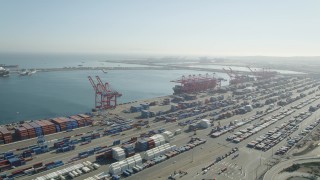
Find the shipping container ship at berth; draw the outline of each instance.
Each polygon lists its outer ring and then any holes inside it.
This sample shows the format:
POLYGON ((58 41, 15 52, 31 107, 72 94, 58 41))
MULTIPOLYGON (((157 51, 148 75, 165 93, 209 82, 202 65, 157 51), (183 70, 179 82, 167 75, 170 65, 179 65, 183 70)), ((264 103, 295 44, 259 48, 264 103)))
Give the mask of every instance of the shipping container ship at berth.
POLYGON ((209 75, 208 73, 204 75, 198 74, 200 75, 194 75, 182 76, 182 78, 181 79, 170 81, 173 82, 178 83, 181 85, 177 85, 172 89, 174 90, 174 94, 193 93, 195 93, 203 91, 210 89, 213 89, 220 86, 221 85, 221 81, 222 79, 215 78, 214 75, 209 75))

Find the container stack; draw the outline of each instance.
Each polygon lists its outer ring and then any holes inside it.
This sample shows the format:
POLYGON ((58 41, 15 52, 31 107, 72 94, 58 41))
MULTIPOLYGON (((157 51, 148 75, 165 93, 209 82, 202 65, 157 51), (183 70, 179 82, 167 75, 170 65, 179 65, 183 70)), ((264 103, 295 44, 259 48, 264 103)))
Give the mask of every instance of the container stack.
POLYGON ((54 148, 60 148, 64 146, 64 145, 68 145, 70 143, 70 139, 66 138, 67 139, 63 138, 65 139, 60 139, 54 143, 54 148))
POLYGON ((57 154, 58 153, 61 152, 67 152, 75 149, 75 145, 71 144, 68 144, 64 145, 56 149, 57 154))
POLYGON ((36 147, 32 149, 33 151, 36 155, 44 153, 43 149, 40 148, 40 147, 36 147))
POLYGON ((0 140, 3 140, 5 144, 11 143, 13 141, 12 138, 12 133, 8 131, 8 129, 4 127, 2 127, 1 129, 0 127, 0 132, 1 136, 0 136, 2 139, 0 140))
POLYGON ((32 151, 30 150, 25 150, 24 152, 23 150, 22 156, 23 158, 27 158, 32 157, 32 151))
POLYGON ((142 159, 140 155, 138 153, 137 155, 127 158, 121 161, 117 162, 114 163, 109 166, 109 173, 113 175, 119 175, 123 173, 125 171, 134 167, 141 166, 142 164, 142 159))
POLYGON ((160 156, 165 154, 166 153, 171 150, 171 147, 169 143, 165 144, 164 144, 158 147, 156 147, 147 151, 143 154, 143 159, 147 160, 151 160, 152 159, 160 156))
POLYGON ((124 151, 126 155, 126 157, 130 157, 134 155, 135 155, 134 145, 132 144, 125 144, 127 145, 123 145, 122 148, 124 151))
POLYGON ((135 105, 137 106, 131 106, 130 108, 130 112, 133 113, 138 112, 142 110, 142 107, 138 105, 139 106, 135 105))
POLYGON ((88 142, 92 140, 92 136, 90 135, 86 135, 88 136, 82 136, 81 139, 82 142, 88 142))
POLYGON ((76 120, 72 119, 69 118, 69 121, 71 121, 72 127, 73 129, 78 128, 79 128, 78 122, 76 120))
POLYGON ((166 142, 170 142, 173 138, 174 140, 174 134, 173 133, 169 131, 166 131, 161 134, 161 136, 162 134, 166 142))
POLYGON ((85 126, 92 125, 93 120, 92 120, 90 116, 83 114, 79 114, 78 116, 82 118, 85 122, 85 126))
POLYGON ((147 104, 140 104, 143 110, 144 109, 145 110, 149 110, 150 106, 149 103, 145 103, 147 104))
POLYGON ((112 155, 113 159, 117 160, 118 161, 125 159, 126 155, 125 157, 125 153, 123 149, 119 147, 114 147, 116 148, 112 148, 112 155))
POLYGON ((43 135, 43 132, 41 126, 34 122, 32 122, 28 124, 33 127, 35 129, 35 133, 37 137, 43 135))
MULTIPOLYGON (((157 134, 152 136, 149 138, 154 140, 155 147, 157 147, 161 145, 165 144, 165 139, 163 135, 157 134)), ((151 149, 150 147, 149 149, 151 149)))
POLYGON ((77 121, 78 125, 78 127, 83 127, 85 125, 84 121, 81 117, 77 116, 70 116, 70 119, 72 119, 76 121, 77 121))
POLYGON ((148 148, 149 149, 151 149, 155 147, 155 143, 154 139, 150 138, 147 138, 148 148))
POLYGON ((15 157, 14 153, 11 151, 4 153, 4 157, 3 155, 4 159, 6 159, 7 160, 15 157))
POLYGON ((141 110, 141 118, 149 118, 150 116, 150 114, 149 110, 141 110))
POLYGON ((67 123, 65 119, 61 118, 54 118, 50 120, 52 121, 50 122, 54 123, 54 124, 59 126, 60 127, 60 131, 64 131, 67 130, 67 123))
POLYGON ((71 121, 67 118, 63 117, 60 117, 59 119, 65 122, 66 126, 66 130, 70 130, 73 129, 73 121, 71 121))
POLYGON ((144 151, 148 150, 148 143, 145 139, 141 139, 137 141, 136 144, 136 149, 139 151, 144 151))
POLYGON ((108 148, 109 149, 105 149, 104 152, 101 153, 96 156, 96 161, 103 161, 108 159, 112 159, 112 149, 108 148))
POLYGON ((69 130, 73 129, 78 128, 78 124, 77 121, 76 121, 72 119, 67 118, 63 118, 66 122, 67 126, 67 130, 69 130))
POLYGON ((46 135, 51 134, 56 132, 56 128, 55 128, 54 124, 53 124, 47 120, 42 120, 34 122, 36 123, 40 126, 41 126, 43 133, 43 135, 46 135))
POLYGON ((19 127, 15 129, 15 132, 17 136, 20 140, 24 140, 29 138, 27 129, 23 127, 19 127))
POLYGON ((22 161, 18 158, 14 157, 15 158, 8 159, 9 162, 12 168, 13 165, 15 167, 22 166, 23 165, 22 161))
POLYGON ((28 124, 26 123, 25 123, 20 126, 24 127, 28 132, 29 139, 30 138, 35 138, 36 136, 35 128, 34 128, 28 124))
POLYGON ((128 164, 126 160, 121 160, 123 161, 119 161, 119 164, 121 168, 122 173, 123 172, 128 169, 129 169, 129 168, 128 164))
POLYGON ((48 120, 43 120, 44 123, 48 126, 50 130, 50 134, 55 133, 56 133, 56 128, 54 124, 48 120))
POLYGON ((120 164, 118 163, 120 162, 116 162, 114 163, 109 166, 109 170, 110 174, 115 175, 120 175, 122 173, 120 164))
POLYGON ((55 124, 56 130, 56 132, 60 132, 61 130, 59 125, 55 124))

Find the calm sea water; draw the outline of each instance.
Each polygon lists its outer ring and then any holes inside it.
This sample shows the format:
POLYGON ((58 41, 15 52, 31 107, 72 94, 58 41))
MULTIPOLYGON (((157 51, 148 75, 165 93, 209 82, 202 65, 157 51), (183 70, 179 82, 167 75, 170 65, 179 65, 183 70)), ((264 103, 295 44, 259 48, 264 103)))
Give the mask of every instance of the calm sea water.
MULTIPOLYGON (((10 77, 0 78, 0 124, 5 124, 22 120, 32 120, 71 115, 79 113, 89 112, 94 106, 94 91, 86 76, 92 76, 99 75, 103 81, 107 81, 111 84, 112 88, 122 93, 124 95, 119 99, 119 103, 126 102, 173 94, 172 88, 175 84, 169 81, 180 78, 183 75, 205 73, 205 72, 185 70, 163 71, 155 70, 135 71, 126 70, 128 71, 109 71, 106 75, 100 71, 77 71, 55 72, 40 72, 30 76, 23 76, 11 75, 10 77)), ((81 56, 56 56, 46 55, 22 56, 9 56, 0 56, 0 64, 19 64, 21 68, 59 67, 74 66, 81 64, 85 66, 94 66, 101 65, 101 60, 108 60, 108 57, 88 57, 84 58, 81 56)), ((228 79, 227 75, 222 73, 216 73, 216 77, 221 77, 228 79)), ((110 64, 106 63, 105 65, 112 66, 127 66, 123 64, 112 63, 110 64)), ((228 84, 225 81, 223 85, 228 84)))

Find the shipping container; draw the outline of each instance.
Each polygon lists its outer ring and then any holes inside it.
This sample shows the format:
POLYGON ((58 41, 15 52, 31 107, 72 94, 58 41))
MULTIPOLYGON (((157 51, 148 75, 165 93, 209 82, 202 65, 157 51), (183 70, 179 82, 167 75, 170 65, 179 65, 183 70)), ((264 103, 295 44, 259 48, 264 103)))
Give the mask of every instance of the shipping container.
POLYGON ((36 123, 34 122, 30 122, 29 125, 33 127, 35 130, 36 135, 37 137, 43 135, 42 127, 36 123))
POLYGON ((33 138, 37 136, 36 135, 35 128, 28 124, 29 123, 25 123, 21 125, 23 127, 27 130, 29 138, 33 138))
POLYGON ((0 136, 1 140, 4 140, 5 144, 11 143, 13 141, 12 134, 9 130, 8 132, 8 129, 4 127, 0 127, 0 132, 1 138, 0 136))
POLYGON ((18 127, 15 129, 15 133, 20 140, 24 140, 29 138, 28 132, 26 128, 22 127, 18 127))

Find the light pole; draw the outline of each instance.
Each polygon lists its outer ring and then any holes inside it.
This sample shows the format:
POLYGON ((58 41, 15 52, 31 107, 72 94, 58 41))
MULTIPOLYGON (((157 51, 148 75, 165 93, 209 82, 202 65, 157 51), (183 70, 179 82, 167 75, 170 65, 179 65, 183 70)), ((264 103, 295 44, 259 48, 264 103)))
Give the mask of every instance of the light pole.
POLYGON ((194 147, 192 150, 192 161, 191 162, 195 161, 194 160, 194 147))

